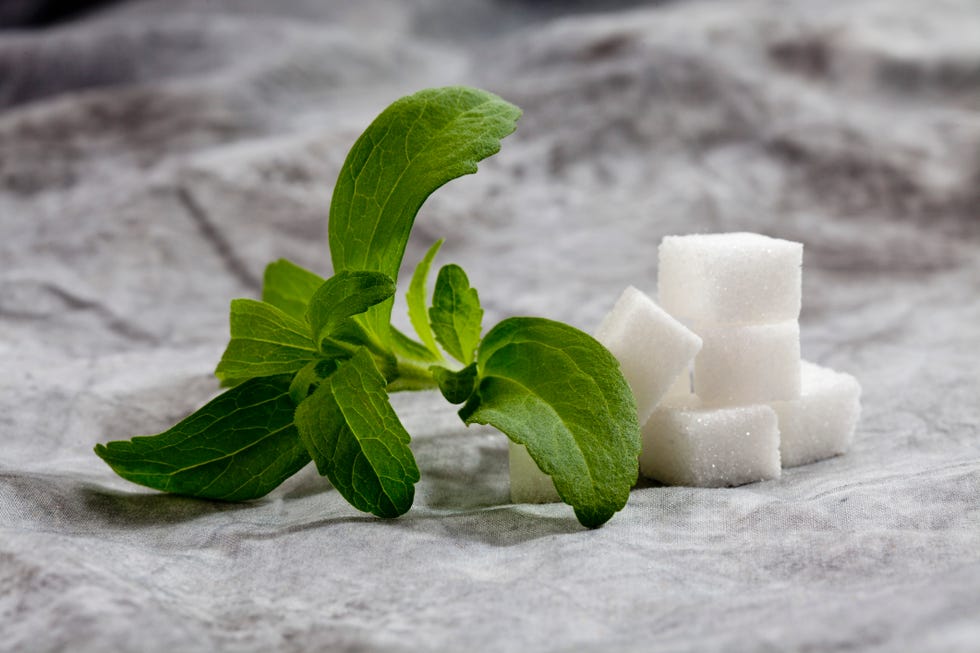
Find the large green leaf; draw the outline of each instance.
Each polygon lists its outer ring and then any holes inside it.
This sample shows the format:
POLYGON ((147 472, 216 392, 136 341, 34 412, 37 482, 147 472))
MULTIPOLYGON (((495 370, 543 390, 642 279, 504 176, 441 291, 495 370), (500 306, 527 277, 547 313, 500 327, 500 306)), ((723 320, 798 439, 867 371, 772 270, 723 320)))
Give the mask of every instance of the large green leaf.
POLYGON ((568 325, 540 318, 508 318, 491 330, 481 344, 478 357, 479 380, 476 390, 459 414, 466 423, 491 424, 525 447, 542 471, 551 476, 561 499, 572 506, 580 522, 587 527, 599 527, 626 504, 630 489, 637 479, 640 433, 634 398, 614 356, 592 337, 568 325))
POLYGON ((414 485, 421 477, 409 444, 410 438, 391 406, 386 391, 386 381, 368 351, 362 348, 356 355, 345 361, 298 406, 295 417, 300 434, 318 469, 350 503, 360 510, 382 517, 395 517, 404 513, 411 507, 414 497, 414 485))
POLYGON ((322 277, 299 266, 285 259, 280 259, 267 266, 264 275, 262 291, 262 300, 276 307, 297 320, 305 320, 308 303, 315 292, 326 281, 322 277))
POLYGON ((472 288, 464 271, 458 265, 450 264, 442 268, 438 275, 433 296, 433 304, 429 312, 432 329, 438 341, 448 353, 465 365, 473 363, 476 347, 480 342, 483 312, 476 289, 472 288))
POLYGON ((316 356, 316 348, 313 342, 309 325, 290 316, 271 304, 249 299, 236 299, 231 302, 231 339, 215 371, 224 386, 234 385, 250 378, 295 372, 303 367, 316 356))
POLYGON ((293 423, 294 404, 288 395, 290 376, 275 376, 249 380, 225 392, 167 431, 153 436, 137 436, 128 441, 117 441, 97 445, 94 450, 116 473, 128 480, 162 491, 198 497, 233 501, 253 499, 265 495, 309 462, 310 457, 293 423))
MULTIPOLYGON (((500 151, 500 139, 514 131, 521 110, 496 96, 483 90, 464 87, 449 87, 424 90, 396 101, 381 113, 354 144, 344 164, 333 192, 328 226, 330 251, 335 272, 346 270, 372 270, 382 272, 396 280, 415 216, 425 200, 433 191, 454 178, 476 172, 479 161, 500 151)), ((365 322, 383 343, 388 343, 392 301, 388 300, 367 312, 365 322)))

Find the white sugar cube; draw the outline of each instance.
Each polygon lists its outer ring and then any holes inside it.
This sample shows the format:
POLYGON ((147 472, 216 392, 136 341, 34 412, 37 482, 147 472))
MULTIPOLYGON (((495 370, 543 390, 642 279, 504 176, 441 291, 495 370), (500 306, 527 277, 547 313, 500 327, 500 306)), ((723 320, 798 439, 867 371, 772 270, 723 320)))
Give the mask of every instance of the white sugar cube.
POLYGON ((644 423, 678 377, 687 372, 689 364, 702 346, 701 338, 670 315, 646 295, 634 287, 628 286, 596 330, 596 337, 620 362, 622 372, 633 392, 636 399, 640 423, 644 423))
POLYGON ((550 476, 540 471, 536 464, 524 446, 509 441, 510 494, 512 503, 549 503, 561 501, 550 476))
POLYGON ((664 400, 643 428, 640 470, 644 476, 669 484, 702 487, 722 487, 778 478, 781 472, 779 446, 780 440, 775 411, 765 404, 723 408, 705 408, 694 395, 687 397, 670 397, 664 400))
POLYGON ((694 392, 707 404, 718 406, 759 403, 795 399, 800 396, 800 334, 798 321, 791 320, 771 324, 749 325, 715 325, 695 328, 703 339, 703 346, 694 361, 694 392))
POLYGON ((860 412, 861 387, 854 377, 804 361, 801 366, 801 397, 796 400, 771 404, 777 415, 781 434, 781 455, 783 468, 806 464, 844 453, 850 447, 860 412))
POLYGON ((687 366, 672 384, 665 395, 665 397, 687 396, 692 394, 692 377, 691 366, 687 366))
POLYGON ((798 319, 801 306, 801 284, 802 244, 751 233, 725 233, 665 237, 659 247, 658 294, 663 308, 686 323, 765 323, 798 319))

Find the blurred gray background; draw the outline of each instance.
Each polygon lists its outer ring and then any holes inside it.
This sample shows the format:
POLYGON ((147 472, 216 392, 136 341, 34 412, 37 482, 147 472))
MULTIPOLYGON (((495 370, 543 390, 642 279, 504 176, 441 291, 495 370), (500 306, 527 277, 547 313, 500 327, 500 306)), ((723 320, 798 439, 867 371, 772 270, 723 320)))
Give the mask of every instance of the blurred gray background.
POLYGON ((980 651, 980 7, 975 0, 578 2, 501 0, 323 1, 144 0, 86 3, 0 0, 0 651, 148 651, 963 651, 980 651), (487 88, 524 108, 519 129, 479 171, 438 191, 421 211, 405 261, 409 270, 435 238, 447 238, 439 261, 463 264, 487 309, 486 326, 508 315, 542 315, 592 330, 626 284, 656 291, 656 245, 667 234, 748 230, 804 242, 803 357, 854 374, 864 386, 864 411, 853 450, 844 457, 786 471, 780 480, 721 491, 639 485, 625 510, 599 531, 583 531, 567 506, 509 505, 505 437, 489 429, 465 429, 438 394, 397 396, 423 475, 412 512, 387 522, 357 513, 310 466, 262 501, 235 506, 163 496, 118 479, 91 451, 95 443, 163 430, 218 392, 212 372, 226 341, 228 300, 257 294, 264 264, 283 255, 327 275, 326 221, 332 184, 353 140, 390 101, 423 87, 459 83, 487 88))

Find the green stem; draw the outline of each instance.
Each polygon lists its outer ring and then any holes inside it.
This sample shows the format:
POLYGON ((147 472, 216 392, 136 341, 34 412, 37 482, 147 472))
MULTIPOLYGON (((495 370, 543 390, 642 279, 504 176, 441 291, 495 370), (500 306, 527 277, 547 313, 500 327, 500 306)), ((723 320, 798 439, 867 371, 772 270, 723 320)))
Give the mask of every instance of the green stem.
POLYGON ((430 363, 420 362, 398 357, 397 362, 398 375, 396 379, 388 384, 388 392, 431 389, 438 388, 438 384, 429 369, 430 363))

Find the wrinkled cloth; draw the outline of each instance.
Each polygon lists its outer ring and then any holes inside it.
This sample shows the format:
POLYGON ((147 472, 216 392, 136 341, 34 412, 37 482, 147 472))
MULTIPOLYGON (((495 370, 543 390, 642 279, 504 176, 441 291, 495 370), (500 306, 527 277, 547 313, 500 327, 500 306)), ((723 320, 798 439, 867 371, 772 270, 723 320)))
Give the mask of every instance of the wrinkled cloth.
MULTIPOLYGON (((121 3, 43 30, 0 33, 0 651, 896 651, 977 652, 980 648, 980 17, 973 0, 812 2, 759 0, 592 4, 506 0, 382 2, 147 0, 121 3), (804 243, 803 356, 856 376, 863 386, 863 413, 849 454, 784 472, 780 479, 729 489, 666 487, 641 481, 625 509, 599 530, 582 529, 568 505, 510 505, 505 437, 489 428, 466 427, 436 392, 395 396, 422 473, 413 510, 393 521, 355 512, 310 465, 263 500, 233 505, 163 495, 119 479, 91 450, 96 443, 164 430, 219 392, 212 372, 226 341, 228 300, 258 295, 264 265, 281 256, 328 275, 326 233, 331 187, 353 140, 387 103, 418 88, 461 83, 488 88, 524 108, 519 130, 473 175, 453 182, 433 195, 419 214, 401 280, 436 238, 447 238, 439 261, 463 264, 486 309, 486 327, 509 315, 540 315, 592 330, 626 285, 656 292, 657 244, 665 234, 751 230, 804 243)), ((395 320, 408 324, 400 298, 395 320)))

